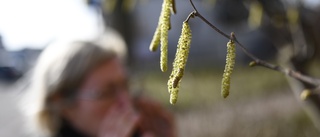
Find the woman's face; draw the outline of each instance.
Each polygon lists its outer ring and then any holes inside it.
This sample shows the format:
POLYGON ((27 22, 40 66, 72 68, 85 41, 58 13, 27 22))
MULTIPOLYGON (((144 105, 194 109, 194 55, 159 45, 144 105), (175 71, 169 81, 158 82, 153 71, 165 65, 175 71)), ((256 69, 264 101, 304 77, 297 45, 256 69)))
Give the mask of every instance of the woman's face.
POLYGON ((127 76, 123 67, 119 60, 115 58, 107 62, 94 69, 89 73, 85 79, 83 84, 81 85, 75 100, 70 106, 65 108, 62 114, 65 119, 76 129, 87 135, 92 136, 97 136, 100 128, 108 112, 111 111, 110 108, 132 108, 132 103, 128 91, 128 81, 127 76))

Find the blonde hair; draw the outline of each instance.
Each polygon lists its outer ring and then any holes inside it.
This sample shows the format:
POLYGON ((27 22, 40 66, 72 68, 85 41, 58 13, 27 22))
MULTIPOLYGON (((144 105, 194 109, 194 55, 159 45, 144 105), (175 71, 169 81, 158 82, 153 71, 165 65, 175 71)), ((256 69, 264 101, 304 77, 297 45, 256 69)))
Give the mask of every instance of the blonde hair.
POLYGON ((59 128, 61 120, 59 113, 59 104, 53 102, 53 98, 57 95, 61 96, 64 103, 71 101, 75 94, 79 85, 83 82, 84 78, 88 72, 104 62, 116 57, 115 51, 111 48, 102 44, 96 44, 97 42, 75 41, 77 42, 60 42, 53 44, 46 48, 40 56, 37 64, 34 70, 30 90, 26 94, 23 100, 22 105, 25 109, 24 113, 26 114, 28 120, 27 125, 30 130, 30 132, 38 134, 40 136, 53 136, 59 128))

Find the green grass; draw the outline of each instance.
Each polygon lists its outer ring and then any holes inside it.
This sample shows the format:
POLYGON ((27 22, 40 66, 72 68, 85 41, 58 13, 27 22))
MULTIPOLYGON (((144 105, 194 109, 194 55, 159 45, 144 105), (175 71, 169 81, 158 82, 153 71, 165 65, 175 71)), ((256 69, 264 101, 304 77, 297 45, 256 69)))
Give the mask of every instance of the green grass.
MULTIPOLYGON (((295 100, 291 92, 284 75, 280 73, 260 67, 242 67, 236 66, 231 79, 231 88, 229 97, 225 99, 222 98, 220 92, 223 68, 209 69, 187 69, 181 83, 181 87, 177 104, 173 106, 169 104, 169 94, 167 91, 167 82, 170 72, 163 73, 159 70, 139 72, 133 78, 133 84, 138 89, 143 88, 144 94, 153 98, 163 104, 174 112, 179 117, 177 122, 185 124, 194 124, 195 121, 204 121, 208 123, 201 124, 203 128, 192 127, 186 128, 184 127, 179 129, 180 133, 187 132, 191 129, 197 129, 190 131, 194 132, 192 135, 207 137, 215 136, 226 137, 237 137, 239 136, 254 137, 316 137, 320 134, 313 125, 309 118, 295 100), (273 102, 278 100, 272 97, 280 97, 282 101, 281 95, 285 95, 292 99, 293 105, 287 103, 285 107, 289 105, 295 111, 286 112, 285 110, 278 114, 277 109, 271 109, 266 105, 260 103, 273 102), (226 118, 231 120, 231 126, 223 128, 227 132, 216 133, 211 131, 220 125, 209 122, 219 119, 214 117, 217 111, 226 111, 230 117, 226 118), (260 108, 265 110, 270 114, 264 117, 261 114, 257 116, 247 115, 241 108, 237 111, 234 110, 244 105, 247 110, 255 105, 251 103, 256 103, 267 108, 260 108), (243 115, 238 116, 237 114, 243 115)), ((310 69, 311 74, 318 77, 320 73, 319 69, 320 63, 314 63, 310 69)), ((190 134, 182 134, 183 136, 190 134)), ((254 110, 252 113, 256 113, 254 110)), ((277 108, 281 110, 282 108, 277 108)))
POLYGON ((320 63, 317 61, 315 61, 311 63, 309 69, 308 70, 310 75, 314 77, 320 78, 320 63))
MULTIPOLYGON (((175 109, 186 109, 192 107, 196 107, 199 105, 209 105, 218 101, 224 100, 221 96, 220 92, 223 69, 217 69, 213 70, 196 70, 186 71, 181 83, 178 101, 176 105, 175 104, 175 109)), ((244 67, 237 67, 234 72, 231 79, 231 88, 229 97, 225 100, 236 100, 240 98, 245 98, 259 95, 264 94, 269 94, 279 88, 288 87, 288 86, 283 75, 277 72, 258 67, 254 68, 244 67)), ((150 71, 142 73, 144 74, 135 82, 140 84, 137 85, 143 85, 144 90, 145 90, 144 94, 152 97, 166 105, 170 105, 169 102, 169 94, 167 91, 167 83, 169 72, 164 73, 157 71, 150 71)))

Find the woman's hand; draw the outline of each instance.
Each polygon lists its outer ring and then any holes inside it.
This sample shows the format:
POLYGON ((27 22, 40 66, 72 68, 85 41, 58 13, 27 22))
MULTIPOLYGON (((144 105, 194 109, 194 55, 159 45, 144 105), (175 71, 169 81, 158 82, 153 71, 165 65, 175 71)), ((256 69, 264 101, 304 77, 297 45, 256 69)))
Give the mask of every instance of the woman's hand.
POLYGON ((140 98, 136 98, 134 102, 136 107, 138 110, 141 118, 139 122, 139 126, 140 132, 142 132, 143 137, 146 136, 150 137, 154 136, 169 137, 176 137, 175 123, 173 115, 158 103, 150 99, 142 97, 138 97, 140 98))
POLYGON ((128 105, 123 105, 115 103, 109 109, 101 126, 99 137, 130 137, 137 128, 139 122, 139 118, 138 114, 134 111, 133 107, 128 105))

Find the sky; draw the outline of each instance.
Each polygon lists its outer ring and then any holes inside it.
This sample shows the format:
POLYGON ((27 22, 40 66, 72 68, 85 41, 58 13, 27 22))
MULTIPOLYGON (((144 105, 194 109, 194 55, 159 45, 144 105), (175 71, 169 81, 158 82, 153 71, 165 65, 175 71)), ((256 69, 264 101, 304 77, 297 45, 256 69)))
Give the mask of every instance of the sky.
POLYGON ((302 0, 305 4, 307 6, 313 8, 317 8, 320 4, 320 0, 302 0))
POLYGON ((11 51, 19 50, 25 48, 33 48, 40 49, 50 42, 59 39, 89 39, 101 33, 102 20, 94 10, 89 8, 83 0, 0 0, 0 34, 3 40, 5 48, 11 51))

